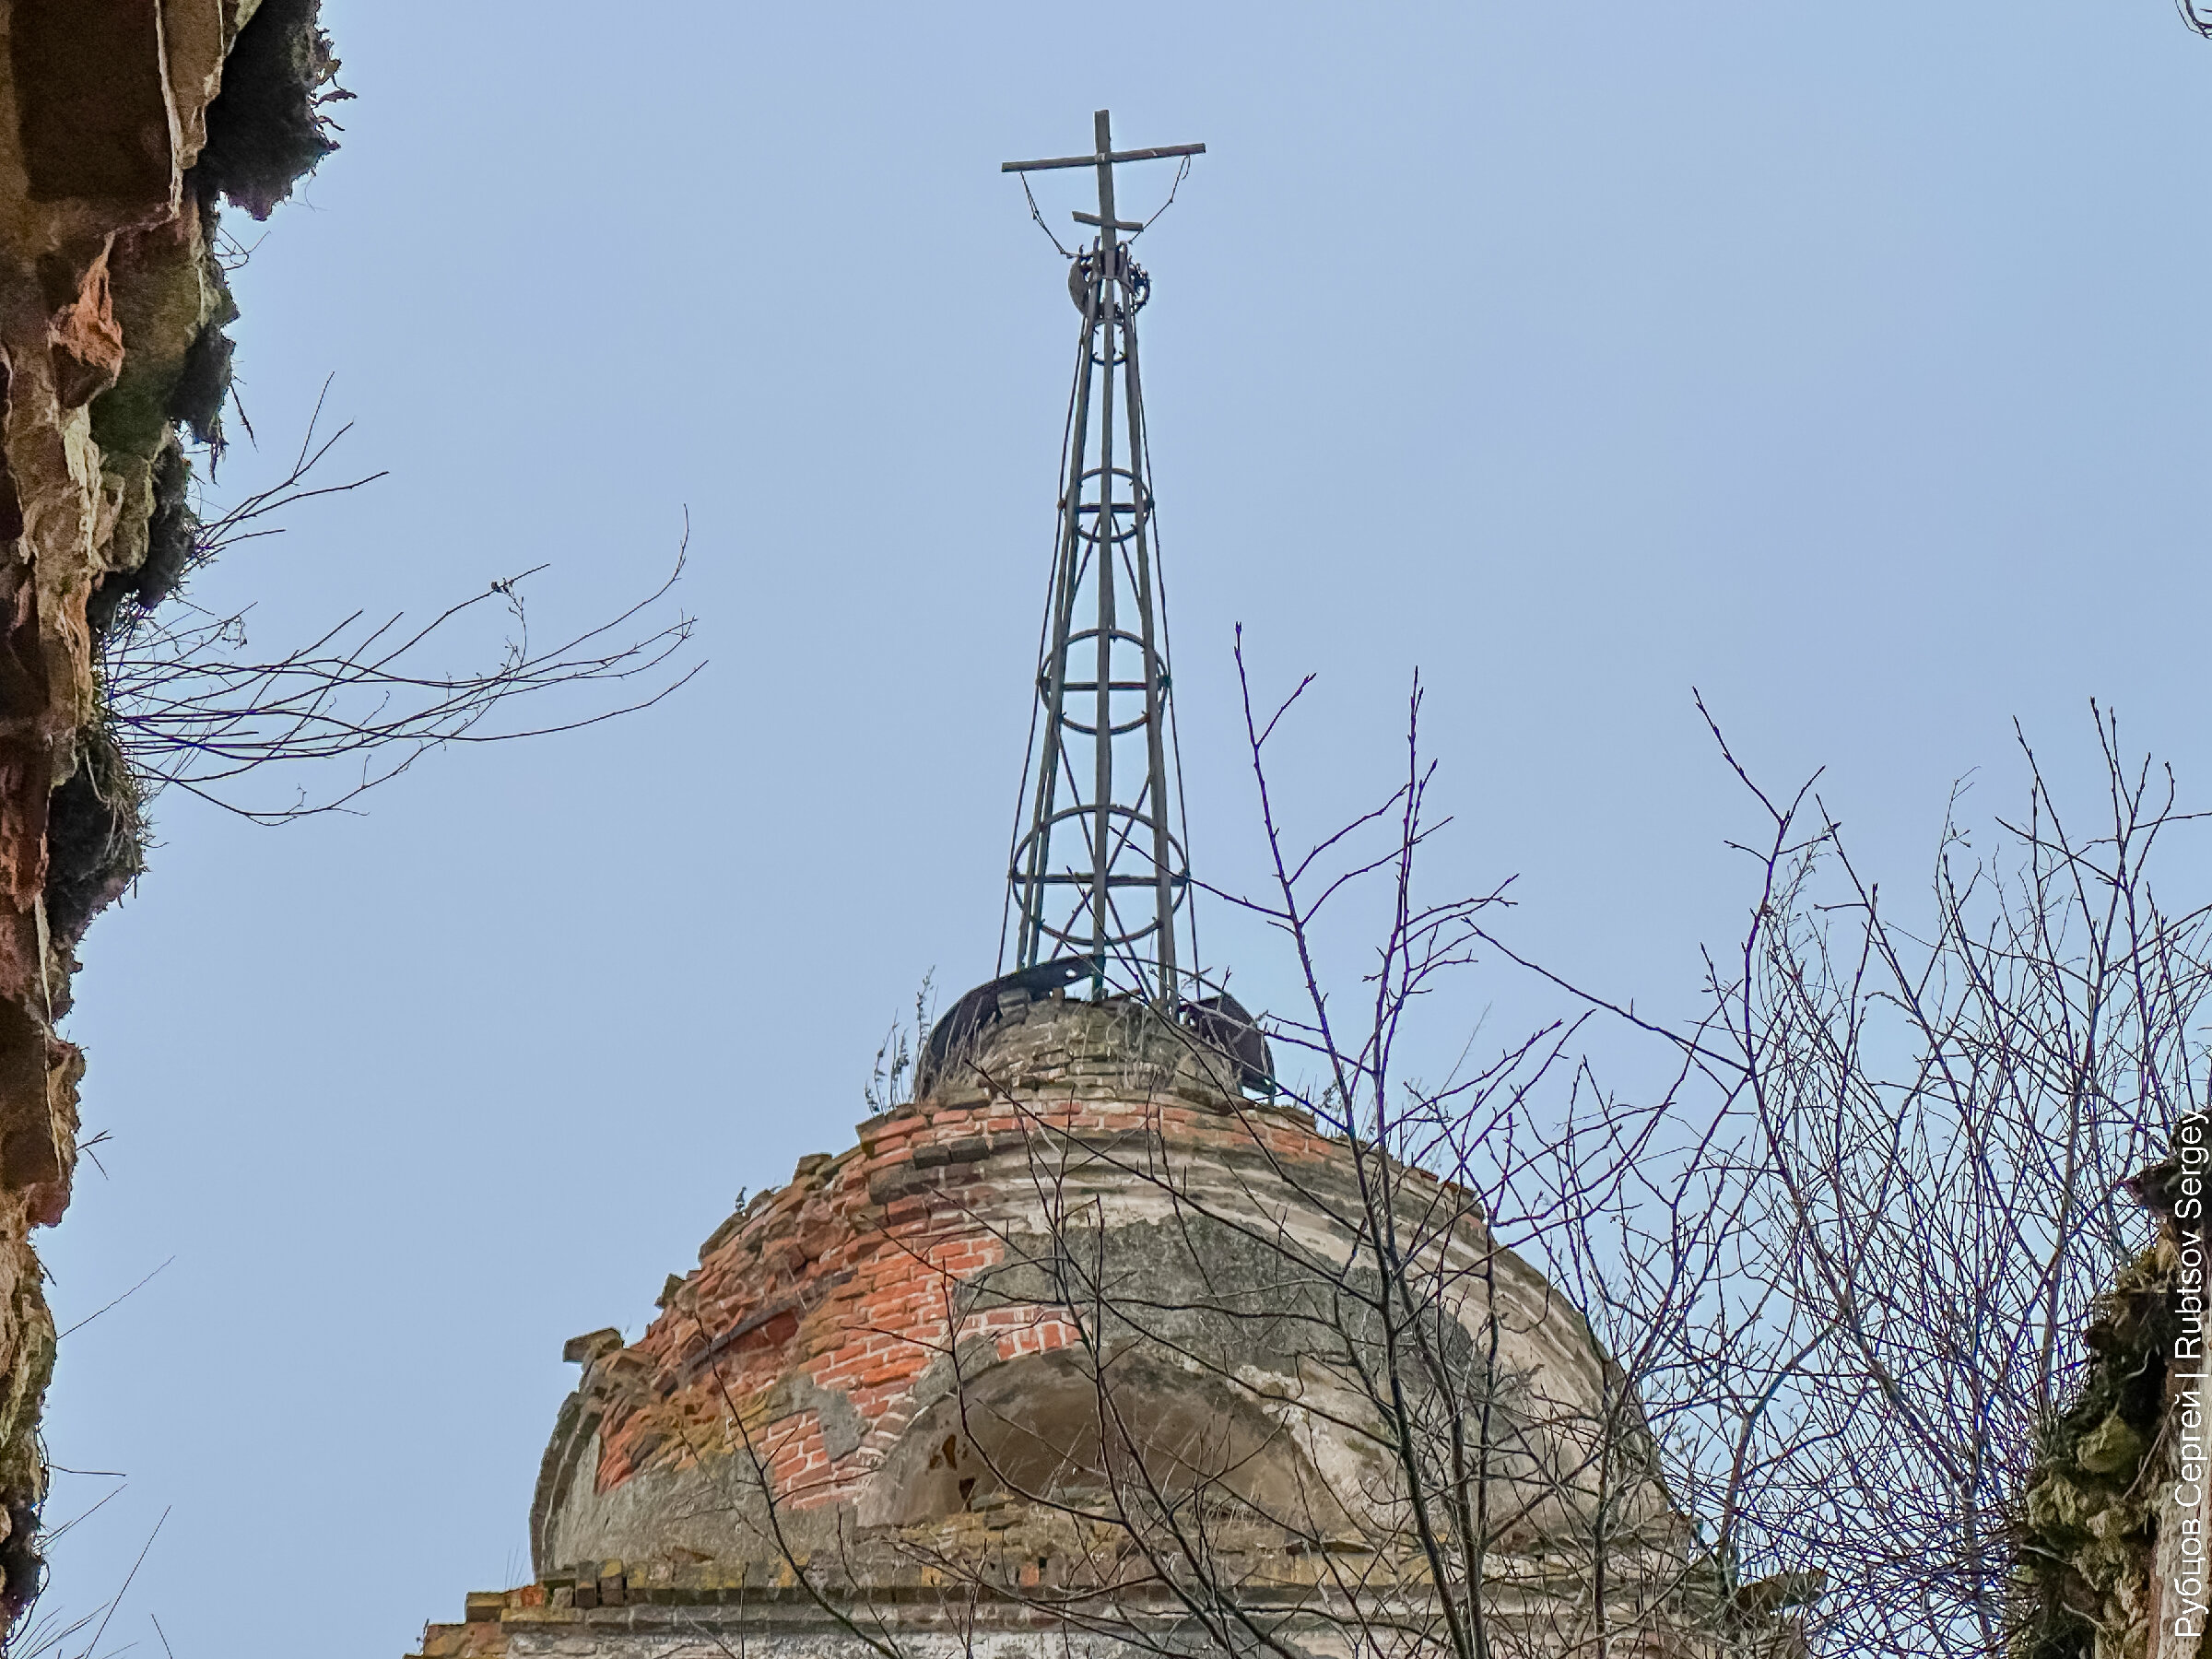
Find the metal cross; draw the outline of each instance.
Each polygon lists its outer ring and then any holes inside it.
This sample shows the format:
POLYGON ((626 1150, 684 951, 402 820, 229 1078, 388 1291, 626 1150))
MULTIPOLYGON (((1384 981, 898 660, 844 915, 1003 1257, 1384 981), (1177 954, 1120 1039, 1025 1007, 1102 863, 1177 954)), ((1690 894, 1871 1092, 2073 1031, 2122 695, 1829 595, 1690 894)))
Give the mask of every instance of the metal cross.
POLYGON ((1170 820, 1181 818, 1180 786, 1171 787, 1168 670, 1164 618, 1159 605, 1151 488, 1134 320, 1150 288, 1119 235, 1143 227, 1116 218, 1113 169, 1122 163, 1204 154, 1203 144, 1114 151, 1108 111, 1096 112, 1093 154, 1003 164, 1006 172, 1095 166, 1100 211, 1073 217, 1099 232, 1094 248, 1076 257, 1069 288, 1083 318, 1045 640, 1037 679, 1041 742, 1032 752, 1036 792, 1027 794, 1009 866, 1010 903, 1018 917, 1015 968, 1035 969, 1046 956, 1088 959, 1094 996, 1105 994, 1110 971, 1131 991, 1172 1010, 1191 972, 1178 961, 1178 911, 1187 912, 1188 861, 1170 820), (1116 775, 1116 737, 1143 747, 1116 775), (1124 917, 1116 895, 1149 900, 1124 917), (1118 618, 1119 595, 1124 589, 1135 617, 1118 618))
POLYGON ((1097 167, 1100 206, 1097 216, 1077 212, 1072 217, 1078 222, 1100 229, 1104 248, 1112 249, 1116 231, 1140 231, 1143 223, 1120 221, 1115 218, 1113 167, 1118 164, 1154 159, 1188 157, 1206 153, 1204 143, 1115 152, 1112 149, 1110 112, 1102 110, 1094 113, 1095 152, 1090 155, 1002 163, 1002 172, 1014 173, 1088 166, 1097 167))

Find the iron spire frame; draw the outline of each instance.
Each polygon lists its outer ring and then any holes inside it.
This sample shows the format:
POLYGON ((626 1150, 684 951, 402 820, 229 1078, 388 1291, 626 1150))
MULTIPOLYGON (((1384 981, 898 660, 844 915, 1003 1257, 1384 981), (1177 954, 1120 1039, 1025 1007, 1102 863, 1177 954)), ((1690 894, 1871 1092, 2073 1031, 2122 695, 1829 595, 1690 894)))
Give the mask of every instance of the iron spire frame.
POLYGON ((1114 151, 1109 111, 1095 112, 1092 154, 1002 164, 1008 174, 1088 166, 1096 169, 1099 211, 1072 217, 1098 232, 1089 249, 1074 256, 1067 280, 1083 321, 1067 424, 1052 580, 1036 685, 1039 715, 1008 875, 1017 971, 1050 959, 1088 959, 1094 998, 1105 994, 1111 969, 1147 1000, 1173 1011, 1197 964, 1178 955, 1178 927, 1190 928, 1188 851, 1170 822, 1182 805, 1170 732, 1171 687, 1135 324, 1151 286, 1121 235, 1145 228, 1116 217, 1114 169, 1121 164, 1203 155, 1204 144, 1114 151), (1142 753, 1141 764, 1117 766, 1116 743, 1142 753), (1124 594, 1135 614, 1125 627, 1120 605, 1124 594))

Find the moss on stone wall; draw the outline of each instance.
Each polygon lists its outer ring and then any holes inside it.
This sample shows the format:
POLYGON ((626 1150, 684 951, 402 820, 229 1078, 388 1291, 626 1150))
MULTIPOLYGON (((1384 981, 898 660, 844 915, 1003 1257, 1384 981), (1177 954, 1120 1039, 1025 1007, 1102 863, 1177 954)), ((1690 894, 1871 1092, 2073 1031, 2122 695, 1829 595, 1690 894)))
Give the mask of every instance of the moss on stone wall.
POLYGON ((221 91, 207 110, 207 141, 195 171, 206 203, 218 194, 264 220, 336 146, 325 105, 351 96, 334 85, 340 65, 319 19, 320 0, 261 0, 241 31, 226 64, 221 91))
MULTIPOLYGON (((125 610, 148 611, 176 594, 194 561, 198 524, 193 505, 194 466, 182 445, 185 434, 219 457, 236 347, 228 327, 241 315, 215 247, 222 200, 263 219, 336 145, 324 106, 347 95, 333 83, 339 65, 319 19, 320 0, 265 0, 250 13, 224 65, 221 92, 206 109, 206 144, 187 179, 181 220, 119 238, 111 258, 112 302, 124 352, 114 382, 91 403, 90 429, 111 486, 124 503, 105 571, 87 600, 86 621, 96 643, 105 638, 125 610)), ((99 912, 123 895, 147 866, 144 796, 105 710, 74 736, 75 763, 50 798, 46 903, 53 936, 72 947, 99 912)))

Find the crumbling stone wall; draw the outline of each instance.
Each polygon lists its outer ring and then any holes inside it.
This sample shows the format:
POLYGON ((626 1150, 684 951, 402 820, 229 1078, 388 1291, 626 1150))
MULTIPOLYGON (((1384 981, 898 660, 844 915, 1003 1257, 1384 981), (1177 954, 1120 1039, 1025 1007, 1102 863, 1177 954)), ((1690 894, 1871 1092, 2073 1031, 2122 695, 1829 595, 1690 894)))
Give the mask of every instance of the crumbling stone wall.
POLYGON ((12 1623, 38 1589, 37 1514, 45 1488, 37 1426, 56 1349, 30 1230, 61 1219, 76 1163, 80 1053, 57 1034, 84 927, 139 874, 143 861, 136 792, 106 716, 99 671, 99 639, 124 605, 153 605, 172 591, 191 562, 193 465, 182 435, 218 442, 231 347, 223 327, 237 314, 212 243, 222 199, 262 218, 331 147, 320 112, 336 65, 316 23, 317 0, 14 0, 0 8, 0 1618, 12 1623))
POLYGON ((2125 1270, 2100 1302, 2085 1335, 2094 1358, 2073 1403, 2044 1431, 2018 1523, 2020 1630, 2012 1651, 2021 1659, 2148 1659, 2156 1612, 2154 1553, 2170 1449, 2159 1432, 2169 1405, 2169 1364, 2173 1331, 2170 1295, 2175 1262, 2173 1240, 2163 1236, 2125 1270))

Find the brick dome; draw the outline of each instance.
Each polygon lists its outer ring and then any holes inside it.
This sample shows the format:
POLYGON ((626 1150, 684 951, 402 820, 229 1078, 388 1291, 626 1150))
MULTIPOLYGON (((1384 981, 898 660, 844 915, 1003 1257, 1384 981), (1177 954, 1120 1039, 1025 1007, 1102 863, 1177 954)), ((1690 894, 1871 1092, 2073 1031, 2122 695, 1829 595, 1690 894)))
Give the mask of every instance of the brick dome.
MULTIPOLYGON (((714 1231, 637 1344, 608 1330, 570 1345, 583 1379, 561 1409, 531 1510, 534 1583, 470 1597, 467 1623, 426 1630, 425 1659, 559 1652, 587 1659, 656 1659, 695 1641, 773 1653, 1029 1654, 1039 1639, 1096 1659, 1204 1641, 1188 1573, 1146 1536, 1195 1521, 1214 1584, 1315 1652, 1349 1651, 1331 1599, 1350 1581, 1390 1604, 1414 1643, 1430 1600, 1386 1434, 1350 1374, 1380 1337, 1359 1323, 1372 1301, 1355 1233, 1376 1170, 1300 1112, 1240 1093, 1237 1059, 1141 1004, 1008 996, 920 1100, 859 1124, 857 1146, 802 1159, 789 1184, 757 1196, 714 1231)), ((1444 1366, 1488 1378, 1500 1432, 1485 1461, 1493 1540, 1481 1560, 1487 1617, 1533 1655, 1579 1652, 1589 1634, 1590 1539, 1603 1535, 1609 1626, 1647 1656, 1734 1653, 1749 1635, 1716 1636, 1714 1582, 1658 1478, 1641 1421, 1582 1317, 1524 1261, 1491 1242, 1469 1194, 1418 1171, 1386 1165, 1399 1235, 1462 1274, 1425 1335, 1444 1366)))
MULTIPOLYGON (((1358 1415, 1301 1361, 1300 1326, 1317 1287, 1287 1283, 1279 1239, 1314 1261, 1347 1258, 1359 1204, 1353 1159, 1303 1113, 1244 1097, 1226 1059, 1142 1005, 1053 997, 1010 1009, 923 1100, 859 1124, 857 1146, 802 1159, 790 1184, 758 1196, 717 1229, 638 1343, 585 1339, 583 1382, 562 1408, 532 1508, 532 1547, 540 1580, 592 1583, 610 1560, 629 1578, 769 1586, 792 1583, 794 1559, 837 1582, 882 1588, 941 1582, 945 1560, 1001 1557, 1009 1583, 1077 1573, 1087 1544, 1065 1500, 1107 1487, 1118 1429, 1101 1435, 1101 1370, 1112 1377, 1112 1411, 1138 1429, 1145 1460, 1233 1493, 1239 1544, 1296 1578, 1301 1539, 1357 1536, 1393 1482, 1373 1441, 1330 1421, 1358 1415), (1071 1240, 1143 1319, 1100 1312, 1088 1347, 1065 1309, 1071 1240)), ((1540 1379, 1556 1446, 1538 1435, 1518 1454, 1531 1465, 1583 1458, 1568 1422, 1603 1410, 1606 1368, 1582 1319, 1520 1258, 1495 1252, 1503 1371, 1540 1379)), ((1452 1249, 1488 1249, 1469 1200, 1417 1171, 1403 1171, 1402 1206, 1453 1217, 1452 1249)), ((1529 1539, 1571 1521, 1571 1480, 1530 1506, 1529 1539)), ((1653 1521, 1672 1513, 1655 1484, 1637 1505, 1653 1521)))

